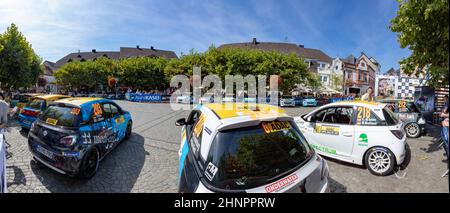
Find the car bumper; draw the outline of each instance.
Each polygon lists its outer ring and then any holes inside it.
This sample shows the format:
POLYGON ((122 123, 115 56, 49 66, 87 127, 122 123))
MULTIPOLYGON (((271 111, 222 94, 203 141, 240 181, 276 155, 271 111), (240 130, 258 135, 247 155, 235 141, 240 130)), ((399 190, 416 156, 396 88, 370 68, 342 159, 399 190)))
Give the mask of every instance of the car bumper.
POLYGON ((41 140, 34 135, 30 131, 28 139, 28 147, 31 153, 35 159, 43 164, 48 167, 62 174, 75 175, 79 170, 81 162, 82 156, 82 152, 64 151, 59 150, 51 147, 47 145, 41 140), (47 154, 43 154, 42 151, 37 150, 46 150, 47 154))
POLYGON ((317 106, 317 103, 303 103, 303 106, 317 106))
POLYGON ((294 107, 295 105, 295 103, 290 102, 286 103, 284 102, 279 104, 281 105, 279 106, 290 106, 294 107))
POLYGON ((23 115, 24 114, 19 114, 19 118, 18 119, 19 123, 22 128, 29 129, 31 128, 31 124, 36 120, 36 117, 32 117, 23 115))

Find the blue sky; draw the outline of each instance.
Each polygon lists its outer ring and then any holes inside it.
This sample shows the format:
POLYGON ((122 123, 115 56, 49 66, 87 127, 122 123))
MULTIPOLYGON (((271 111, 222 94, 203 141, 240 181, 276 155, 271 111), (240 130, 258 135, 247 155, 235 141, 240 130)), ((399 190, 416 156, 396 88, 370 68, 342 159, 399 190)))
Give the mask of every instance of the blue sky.
POLYGON ((398 61, 409 55, 409 50, 400 48, 395 35, 389 29, 389 20, 395 16, 398 3, 394 0, 276 0, 223 1, 201 0, 174 0, 170 1, 154 0, 98 0, 94 1, 82 0, 1 0, 0 5, 0 31, 3 32, 10 23, 14 22, 32 44, 36 52, 45 60, 55 61, 71 52, 96 50, 117 50, 122 46, 154 47, 160 49, 173 50, 179 55, 193 49, 197 51, 205 51, 212 43, 216 46, 226 43, 251 41, 254 36, 260 41, 285 42, 303 44, 307 47, 320 49, 332 57, 345 57, 351 54, 357 56, 363 52, 379 61, 384 72, 391 67, 398 68, 398 61))

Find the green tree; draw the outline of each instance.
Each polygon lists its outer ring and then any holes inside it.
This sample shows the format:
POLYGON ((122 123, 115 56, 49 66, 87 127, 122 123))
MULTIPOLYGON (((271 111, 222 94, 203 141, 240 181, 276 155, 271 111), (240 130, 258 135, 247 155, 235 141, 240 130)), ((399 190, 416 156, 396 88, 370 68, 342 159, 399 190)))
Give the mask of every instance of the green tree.
POLYGON ((41 60, 35 53, 31 46, 15 24, 11 24, 3 34, 0 34, 0 85, 1 89, 8 91, 12 89, 17 89, 23 87, 28 87, 34 85, 37 81, 39 75, 43 73, 41 66, 41 60))
POLYGON ((164 70, 167 64, 167 59, 161 58, 153 58, 144 57, 140 58, 134 58, 122 59, 119 63, 119 69, 118 73, 121 79, 121 83, 128 86, 132 87, 136 89, 147 90, 160 89, 164 89, 168 87, 169 82, 164 73, 164 70))
POLYGON ((332 74, 331 77, 331 88, 338 91, 342 91, 343 87, 343 77, 335 74, 332 74))
POLYGON ((407 74, 414 74, 416 71, 424 73, 428 68, 430 77, 429 85, 437 87, 445 85, 448 85, 449 79, 449 4, 448 0, 398 0, 399 4, 399 9, 395 18, 391 20, 390 30, 397 33, 398 40, 402 48, 408 48, 413 52, 410 56, 402 60, 400 63, 407 74))

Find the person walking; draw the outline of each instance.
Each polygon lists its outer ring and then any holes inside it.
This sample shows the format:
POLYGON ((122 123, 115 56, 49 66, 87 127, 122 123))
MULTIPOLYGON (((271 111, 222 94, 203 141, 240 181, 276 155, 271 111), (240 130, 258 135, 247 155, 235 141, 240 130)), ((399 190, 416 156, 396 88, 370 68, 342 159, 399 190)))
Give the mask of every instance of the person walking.
POLYGON ((362 101, 374 101, 374 92, 372 87, 369 87, 366 92, 361 98, 362 101))

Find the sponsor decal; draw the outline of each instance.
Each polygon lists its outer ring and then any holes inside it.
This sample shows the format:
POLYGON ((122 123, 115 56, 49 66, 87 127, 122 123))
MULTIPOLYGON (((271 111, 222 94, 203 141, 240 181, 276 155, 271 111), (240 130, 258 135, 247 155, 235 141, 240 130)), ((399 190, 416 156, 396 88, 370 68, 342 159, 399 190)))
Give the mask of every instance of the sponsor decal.
POLYGON ((336 150, 326 147, 314 144, 311 144, 312 147, 316 150, 324 152, 335 155, 337 154, 336 150))
POLYGON ((92 104, 93 110, 94 110, 94 114, 95 116, 100 115, 102 114, 102 110, 100 104, 98 103, 94 103, 96 104, 92 104))
POLYGON ((401 108, 406 108, 406 101, 399 101, 398 103, 398 107, 401 108))
POLYGON ((362 133, 362 135, 361 133, 358 139, 358 143, 359 141, 358 145, 361 146, 368 146, 368 138, 366 133, 362 133))
POLYGON ((357 124, 360 125, 368 124, 369 125, 376 125, 377 123, 377 122, 376 118, 372 117, 372 114, 370 108, 364 107, 358 107, 357 110, 357 124))
POLYGON ((316 125, 314 129, 314 132, 317 133, 322 134, 339 135, 339 126, 323 125, 316 125))
POLYGON ((268 133, 276 132, 290 129, 292 128, 290 123, 287 121, 275 121, 271 122, 262 122, 262 126, 265 132, 268 133))
POLYGON ((274 183, 271 184, 265 187, 266 192, 269 193, 276 192, 294 183, 298 178, 299 177, 295 174, 289 176, 279 180, 274 183))
POLYGON ((121 116, 115 119, 116 124, 120 124, 124 122, 125 121, 124 116, 121 116))
POLYGON ((71 114, 75 115, 79 115, 80 111, 80 108, 72 108, 71 113, 71 114))
POLYGON ((205 118, 204 114, 202 114, 199 119, 199 120, 195 126, 194 131, 195 136, 198 137, 200 136, 201 131, 202 131, 205 120, 205 118))
POLYGON ((214 177, 217 172, 218 168, 213 164, 210 162, 209 162, 204 173, 208 180, 211 181, 214 177))
POLYGON ((53 125, 56 125, 58 121, 58 120, 51 118, 47 118, 46 121, 46 123, 53 125))
POLYGON ((75 157, 79 157, 80 153, 78 152, 67 152, 63 151, 62 154, 62 156, 75 157))

